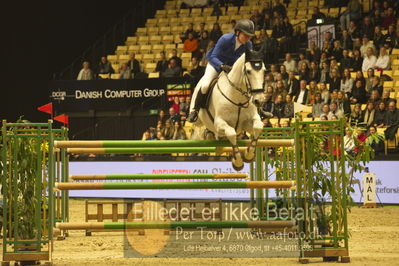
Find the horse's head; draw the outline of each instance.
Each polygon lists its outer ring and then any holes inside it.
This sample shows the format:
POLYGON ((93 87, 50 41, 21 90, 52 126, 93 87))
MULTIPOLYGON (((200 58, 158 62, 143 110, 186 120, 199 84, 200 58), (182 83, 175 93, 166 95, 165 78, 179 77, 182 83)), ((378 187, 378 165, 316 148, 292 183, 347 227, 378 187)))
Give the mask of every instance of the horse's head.
POLYGON ((244 73, 247 84, 247 89, 250 91, 253 104, 258 107, 261 107, 264 102, 263 91, 264 76, 265 72, 265 67, 263 61, 263 53, 251 50, 247 48, 245 52, 245 60, 244 73))

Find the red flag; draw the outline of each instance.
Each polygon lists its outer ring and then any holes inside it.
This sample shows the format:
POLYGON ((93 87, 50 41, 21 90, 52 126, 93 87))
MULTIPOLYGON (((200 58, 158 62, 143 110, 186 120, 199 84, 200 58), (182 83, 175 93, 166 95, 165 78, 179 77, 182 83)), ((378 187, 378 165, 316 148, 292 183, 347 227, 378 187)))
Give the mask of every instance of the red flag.
POLYGON ((68 125, 69 123, 69 117, 67 115, 63 114, 60 115, 55 117, 54 116, 54 120, 58 121, 64 124, 64 125, 68 125))
POLYGON ((47 113, 51 115, 53 114, 53 108, 52 103, 47 103, 49 104, 46 104, 37 108, 38 111, 39 109, 39 111, 47 113))

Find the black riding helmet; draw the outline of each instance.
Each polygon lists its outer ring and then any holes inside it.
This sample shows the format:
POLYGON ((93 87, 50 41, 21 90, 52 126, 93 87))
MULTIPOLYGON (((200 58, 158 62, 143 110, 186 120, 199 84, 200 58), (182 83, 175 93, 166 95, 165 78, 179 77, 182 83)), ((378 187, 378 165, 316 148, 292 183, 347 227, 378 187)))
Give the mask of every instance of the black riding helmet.
POLYGON ((235 32, 239 31, 244 33, 247 35, 252 37, 255 36, 255 27, 253 21, 252 21, 248 19, 240 19, 236 24, 234 30, 235 32))

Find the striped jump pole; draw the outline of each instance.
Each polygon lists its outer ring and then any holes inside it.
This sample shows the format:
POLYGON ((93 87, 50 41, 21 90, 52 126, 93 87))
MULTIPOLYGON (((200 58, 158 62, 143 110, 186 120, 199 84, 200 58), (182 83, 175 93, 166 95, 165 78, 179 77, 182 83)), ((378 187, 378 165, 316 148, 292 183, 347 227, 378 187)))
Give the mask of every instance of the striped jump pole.
MULTIPOLYGON (((226 140, 169 140, 151 141, 129 140, 122 140, 118 141, 114 140, 100 140, 96 141, 55 141, 54 144, 56 148, 148 148, 152 147, 153 148, 162 148, 170 147, 168 148, 187 147, 230 147, 231 143, 226 140)), ((257 147, 294 147, 294 139, 260 139, 257 143, 257 147)), ((247 146, 250 144, 250 140, 237 140, 238 146, 247 146)))
POLYGON ((238 181, 212 182, 204 182, 199 182, 116 182, 80 183, 68 183, 64 182, 55 184, 55 188, 61 190, 81 190, 124 189, 240 189, 263 188, 290 188, 295 185, 295 181, 248 181, 244 182, 238 181))
POLYGON ((106 174, 94 175, 71 175, 70 178, 75 181, 82 180, 131 180, 135 179, 139 180, 146 179, 244 179, 248 178, 248 173, 221 173, 219 174, 110 174, 104 175, 106 174))
POLYGON ((112 230, 129 229, 168 229, 185 228, 189 229, 200 228, 272 228, 292 228, 295 224, 295 220, 276 220, 274 221, 188 221, 166 222, 106 222, 70 223, 66 222, 56 223, 56 228, 63 230, 81 230, 104 229, 112 230))
MULTIPOLYGON (((112 148, 67 148, 67 153, 80 154, 91 154, 89 153, 96 154, 159 154, 182 153, 215 153, 219 154, 224 153, 229 153, 233 152, 232 147, 165 147, 155 148, 151 147, 133 148, 116 148, 110 147, 112 148)), ((240 152, 244 152, 248 147, 239 147, 240 152)))

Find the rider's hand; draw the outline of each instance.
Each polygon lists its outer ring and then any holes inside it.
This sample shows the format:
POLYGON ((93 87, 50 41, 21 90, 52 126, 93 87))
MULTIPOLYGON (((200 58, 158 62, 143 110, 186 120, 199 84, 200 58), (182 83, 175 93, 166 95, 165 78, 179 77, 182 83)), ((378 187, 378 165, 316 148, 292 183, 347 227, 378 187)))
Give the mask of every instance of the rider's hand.
POLYGON ((232 67, 228 65, 223 65, 225 64, 221 65, 220 67, 224 72, 229 73, 231 71, 232 67))

